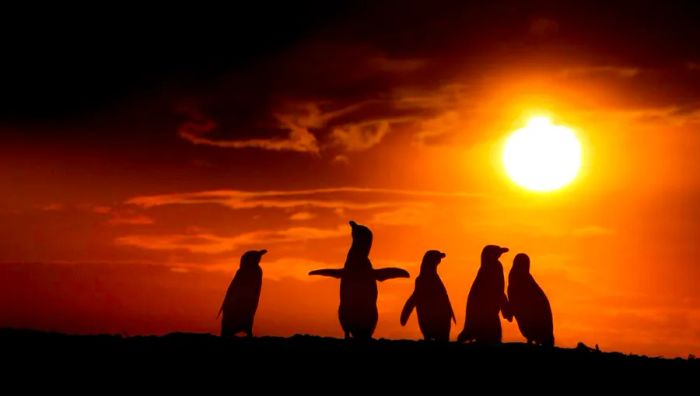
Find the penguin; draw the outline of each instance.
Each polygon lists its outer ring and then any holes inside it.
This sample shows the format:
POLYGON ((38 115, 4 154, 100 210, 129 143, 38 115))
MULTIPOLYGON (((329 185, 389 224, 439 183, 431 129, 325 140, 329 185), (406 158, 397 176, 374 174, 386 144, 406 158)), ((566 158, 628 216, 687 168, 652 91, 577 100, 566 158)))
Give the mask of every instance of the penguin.
POLYGON ((414 308, 417 312, 419 327, 426 341, 431 340, 448 342, 450 333, 451 321, 456 322, 455 316, 446 289, 437 272, 437 267, 446 254, 436 250, 429 250, 424 254, 419 275, 415 281, 415 289, 404 305, 400 318, 400 324, 404 327, 414 308))
POLYGON ((350 221, 352 241, 343 269, 323 269, 311 271, 308 275, 317 275, 331 277, 340 279, 340 303, 338 313, 340 323, 346 339, 368 340, 372 338, 378 319, 378 314, 376 302, 378 293, 377 282, 395 278, 409 278, 409 272, 399 268, 390 268, 374 269, 368 256, 371 248, 373 236, 370 229, 353 221, 350 221))
POLYGON ((492 245, 488 245, 483 248, 481 255, 481 265, 468 295, 464 327, 458 338, 458 342, 472 341, 492 343, 500 343, 502 336, 500 320, 498 316, 500 311, 507 320, 512 321, 512 317, 509 312, 507 298, 504 292, 505 283, 503 267, 498 258, 504 253, 508 252, 508 248, 492 245))
POLYGON ((227 337, 233 336, 243 331, 248 337, 254 336, 252 331, 254 318, 258 305, 262 282, 262 270, 259 265, 261 258, 268 251, 264 249, 262 250, 253 250, 245 252, 241 257, 240 262, 240 266, 228 288, 227 292, 219 312, 219 316, 222 316, 221 325, 221 337, 227 337))
POLYGON ((545 294, 536 282, 530 272, 530 259, 526 254, 520 253, 515 256, 509 275, 507 288, 510 311, 516 320, 521 333, 526 338, 527 342, 547 346, 554 346, 553 322, 550 304, 545 294))

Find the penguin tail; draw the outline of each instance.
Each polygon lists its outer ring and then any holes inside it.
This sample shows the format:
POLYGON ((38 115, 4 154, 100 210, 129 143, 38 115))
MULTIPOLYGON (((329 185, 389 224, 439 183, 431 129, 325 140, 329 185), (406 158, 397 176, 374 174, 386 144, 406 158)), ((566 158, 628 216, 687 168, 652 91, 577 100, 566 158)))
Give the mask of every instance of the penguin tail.
POLYGON ((458 343, 463 343, 467 341, 472 339, 472 337, 469 332, 468 333, 466 326, 465 329, 458 335, 457 340, 458 343))
POLYGON ((405 326, 412 312, 415 307, 415 294, 412 294, 408 299, 405 304, 402 310, 400 317, 400 322, 402 326, 405 326))

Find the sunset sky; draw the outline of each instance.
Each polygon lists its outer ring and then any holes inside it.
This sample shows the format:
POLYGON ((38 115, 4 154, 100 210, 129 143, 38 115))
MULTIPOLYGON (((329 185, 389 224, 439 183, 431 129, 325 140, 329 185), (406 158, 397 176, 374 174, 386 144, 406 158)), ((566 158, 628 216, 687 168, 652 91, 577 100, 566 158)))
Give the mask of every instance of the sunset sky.
MULTIPOLYGON (((670 356, 700 355, 700 158, 700 10, 697 6, 640 1, 573 4, 560 1, 505 1, 476 5, 439 1, 417 3, 380 1, 367 4, 319 2, 200 13, 184 9, 146 15, 123 11, 72 21, 25 15, 0 28, 3 51, 0 84, 0 325, 76 333, 162 334, 177 331, 218 333, 217 311, 243 251, 264 248, 262 293, 255 323, 255 335, 313 334, 343 337, 337 317, 339 281, 307 276, 310 269, 342 266, 351 241, 349 219, 367 226, 375 233, 371 259, 375 267, 398 266, 408 270, 412 277, 379 283, 377 338, 422 338, 414 316, 404 328, 399 325, 400 310, 411 293, 424 251, 437 249, 448 254, 438 268, 457 316, 451 339, 461 330, 468 291, 477 271, 482 247, 491 243, 511 248, 501 259, 507 274, 518 251, 531 257, 531 272, 551 301, 557 346, 573 347, 580 341, 609 351, 670 356), (502 152, 507 137, 536 115, 574 130, 582 145, 582 168, 576 180, 560 190, 543 193, 527 191, 510 180, 503 167, 502 152)), ((515 324, 503 321, 505 341, 524 341, 515 324)))

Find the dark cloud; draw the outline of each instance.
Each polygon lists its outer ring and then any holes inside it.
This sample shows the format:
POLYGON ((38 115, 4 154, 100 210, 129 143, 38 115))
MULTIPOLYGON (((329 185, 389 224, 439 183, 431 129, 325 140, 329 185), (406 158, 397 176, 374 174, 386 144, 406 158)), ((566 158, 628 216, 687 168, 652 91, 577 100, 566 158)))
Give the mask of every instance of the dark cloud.
POLYGON ((262 1, 252 5, 230 7, 225 10, 170 6, 166 8, 113 9, 62 9, 40 15, 34 10, 20 11, 7 9, 0 32, 0 40, 3 50, 3 61, 0 67, 0 116, 3 120, 56 119, 85 116, 143 96, 157 96, 174 88, 201 89, 222 74, 283 49, 325 23, 328 18, 343 9, 342 3, 328 4, 318 1, 286 5, 262 1))
MULTIPOLYGON (((0 78, 3 88, 0 98, 0 121, 83 119, 135 103, 147 103, 180 126, 159 129, 194 145, 224 148, 257 148, 336 156, 372 148, 397 130, 413 130, 419 142, 440 142, 455 129, 454 112, 479 102, 486 77, 503 72, 540 72, 559 76, 561 82, 606 87, 614 92, 631 93, 619 100, 618 106, 675 108, 678 112, 692 113, 697 106, 700 75, 694 67, 700 60, 699 8, 692 2, 621 1, 610 4, 604 2, 510 1, 479 3, 452 1, 410 2, 380 1, 376 2, 305 3, 285 6, 266 4, 223 12, 175 10, 174 15, 84 18, 80 20, 20 20, 3 35, 7 55, 0 78), (458 99, 445 95, 446 88, 458 86, 458 99)), ((143 130, 119 133, 143 135, 143 130)), ((149 111, 138 105, 132 112, 149 111)))
POLYGON ((499 2, 477 5, 458 2, 408 3, 381 2, 370 7, 352 7, 327 25, 286 49, 229 75, 209 96, 194 100, 209 122, 214 119, 218 128, 200 130, 198 143, 226 147, 253 147, 319 153, 330 150, 332 157, 371 148, 405 124, 410 124, 417 141, 426 143, 455 142, 444 137, 463 132, 470 108, 478 104, 485 87, 484 77, 499 72, 548 74, 560 85, 603 87, 618 96, 609 106, 640 109, 665 107, 684 109, 697 107, 698 73, 688 64, 699 55, 693 43, 700 32, 694 23, 695 7, 683 4, 663 5, 646 2, 620 2, 613 5, 596 4, 574 5, 560 2, 541 1, 537 2, 499 2), (290 126, 289 119, 298 120, 290 126))

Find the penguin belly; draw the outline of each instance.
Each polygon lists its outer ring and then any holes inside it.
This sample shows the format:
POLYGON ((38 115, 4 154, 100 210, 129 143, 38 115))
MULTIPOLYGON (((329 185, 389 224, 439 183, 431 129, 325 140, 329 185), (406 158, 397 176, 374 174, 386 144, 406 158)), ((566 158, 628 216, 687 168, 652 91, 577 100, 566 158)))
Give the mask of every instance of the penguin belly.
POLYGON ((226 333, 235 334, 239 332, 247 331, 252 328, 252 322, 251 318, 242 317, 242 315, 238 314, 228 314, 224 313, 222 316, 222 320, 221 324, 222 328, 222 333, 225 329, 226 333))
POLYGON ((419 327, 425 339, 432 339, 441 341, 445 341, 449 340, 451 325, 451 314, 449 313, 439 312, 440 306, 425 306, 417 305, 417 311, 419 327))
POLYGON ((235 334, 239 332, 251 332, 252 330, 254 317, 257 304, 254 306, 246 306, 239 303, 235 303, 224 309, 222 313, 222 322, 221 320, 222 333, 225 332, 229 334, 235 334))
POLYGON ((450 333, 452 316, 452 312, 448 296, 441 282, 437 281, 421 281, 418 285, 418 300, 416 305, 419 327, 425 339, 432 339, 440 341, 448 341, 450 333))
POLYGON ((259 269, 255 271, 247 272, 239 271, 233 281, 233 287, 227 295, 222 308, 222 313, 221 328, 222 334, 232 335, 241 332, 245 332, 250 336, 252 333, 253 323, 259 300, 262 278, 262 273, 259 269))
POLYGON ((477 294, 468 299, 465 331, 469 339, 482 342, 495 343, 500 343, 502 338, 501 325, 499 315, 499 306, 488 296, 484 296, 477 294))
POLYGON ((339 312, 339 318, 342 329, 345 333, 350 335, 354 338, 363 339, 367 339, 371 338, 376 326, 378 319, 378 312, 376 304, 378 292, 376 282, 372 274, 368 272, 367 276, 344 276, 341 280, 341 294, 339 312))
POLYGON ((460 339, 491 343, 500 343, 502 338, 501 325, 499 315, 501 308, 501 303, 504 296, 504 282, 500 263, 495 263, 493 268, 486 268, 482 265, 473 284, 468 296, 466 314, 465 329, 460 336, 460 339))
MULTIPOLYGON (((515 285, 511 288, 514 301, 514 315, 521 333, 529 342, 533 342, 544 345, 553 345, 554 342, 551 309, 546 297, 539 287, 533 280, 520 285, 515 285)), ((509 293, 511 289, 509 286, 509 293)))

